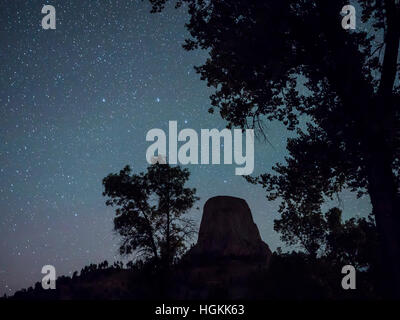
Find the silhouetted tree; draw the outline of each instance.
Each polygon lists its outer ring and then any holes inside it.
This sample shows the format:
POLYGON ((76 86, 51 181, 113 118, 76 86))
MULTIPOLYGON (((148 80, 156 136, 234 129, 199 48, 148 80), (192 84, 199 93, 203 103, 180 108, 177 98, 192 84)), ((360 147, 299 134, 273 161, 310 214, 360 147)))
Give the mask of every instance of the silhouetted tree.
POLYGON ((312 259, 318 258, 324 258, 338 265, 342 265, 350 264, 359 269, 373 268, 376 270, 378 266, 377 260, 379 256, 378 251, 378 237, 376 227, 372 217, 364 218, 351 218, 342 222, 342 211, 335 207, 324 213, 320 212, 305 213, 292 212, 288 211, 283 213, 280 219, 275 220, 274 229, 281 233, 281 239, 289 245, 300 245, 312 259))
POLYGON ((193 221, 184 215, 198 199, 195 195, 196 190, 184 187, 190 176, 189 171, 178 166, 172 167, 167 164, 156 163, 148 167, 146 173, 132 174, 129 166, 127 166, 117 174, 111 174, 103 179, 104 190, 103 195, 109 198, 105 204, 117 207, 114 222, 115 231, 123 238, 120 248, 120 253, 126 255, 134 252, 146 259, 151 258, 167 267, 173 263, 174 259, 182 254, 186 246, 187 241, 191 239, 195 231, 193 221))
POLYGON ((325 255, 328 259, 336 264, 341 266, 349 264, 359 269, 374 269, 370 271, 380 270, 378 261, 379 259, 379 241, 376 226, 371 215, 367 218, 357 218, 353 217, 343 222, 341 217, 342 213, 338 208, 332 208, 325 215, 327 226, 325 255))
MULTIPOLYGON (((400 210, 398 172, 399 154, 396 150, 398 146, 399 122, 398 109, 400 98, 399 83, 395 81, 399 70, 400 6, 399 1, 389 0, 369 1, 354 1, 363 25, 358 24, 356 30, 344 30, 341 25, 341 8, 349 2, 342 0, 181 0, 178 4, 187 3, 190 20, 187 27, 191 35, 184 46, 188 51, 199 48, 208 50, 209 56, 205 64, 195 68, 208 85, 217 88, 211 99, 212 107, 209 111, 219 110, 221 117, 228 121, 228 126, 261 127, 262 119, 279 120, 291 130, 298 130, 298 137, 291 139, 288 144, 290 154, 285 163, 275 167, 276 175, 262 175, 259 181, 273 194, 283 196, 282 207, 287 207, 290 203, 313 197, 320 203, 325 196, 330 197, 345 188, 369 194, 382 244, 386 292, 400 298, 400 210), (308 121, 307 129, 299 125, 301 118, 308 121)), ((167 0, 149 0, 153 5, 153 11, 160 11, 167 0)))
POLYGON ((315 258, 326 248, 326 242, 327 226, 326 221, 320 212, 302 213, 295 212, 288 210, 281 215, 281 218, 274 221, 274 230, 280 233, 280 239, 290 246, 300 245, 302 249, 304 249, 311 258, 315 258))

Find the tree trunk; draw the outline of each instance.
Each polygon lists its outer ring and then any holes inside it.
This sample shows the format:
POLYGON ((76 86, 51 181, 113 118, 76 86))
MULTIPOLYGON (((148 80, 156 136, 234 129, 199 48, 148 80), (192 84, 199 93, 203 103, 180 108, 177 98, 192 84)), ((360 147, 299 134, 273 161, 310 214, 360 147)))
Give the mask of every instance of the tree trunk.
POLYGON ((167 199, 166 203, 167 225, 167 230, 166 235, 167 237, 166 242, 167 240, 166 265, 168 271, 170 264, 170 256, 171 252, 170 247, 171 243, 170 245, 170 182, 169 171, 167 171, 167 199))
POLYGON ((400 7, 392 0, 385 0, 386 25, 385 44, 385 52, 382 67, 381 79, 377 94, 377 99, 371 105, 372 110, 370 114, 372 126, 370 133, 370 156, 368 160, 368 176, 369 192, 377 225, 381 240, 383 264, 384 287, 387 297, 391 298, 400 299, 400 241, 399 206, 397 194, 397 185, 393 171, 394 147, 393 143, 395 115, 395 108, 393 96, 393 86, 396 77, 400 35, 400 25, 397 21, 400 17, 400 7))
POLYGON ((146 215, 144 210, 141 207, 142 213, 146 221, 148 226, 150 239, 151 243, 151 247, 154 255, 155 260, 158 261, 159 259, 157 251, 157 248, 154 239, 154 232, 149 219, 147 215, 146 215))
POLYGON ((399 229, 395 218, 397 214, 396 188, 390 160, 386 158, 384 152, 380 152, 376 150, 370 160, 368 176, 369 184, 369 193, 381 242, 382 266, 381 274, 383 277, 383 286, 381 289, 387 298, 400 298, 400 264, 399 229))
MULTIPOLYGON (((166 258, 167 268, 169 268, 170 262, 170 219, 169 204, 167 204, 167 254, 166 252, 167 257, 166 258)), ((168 203, 169 201, 169 196, 167 199, 168 203)))

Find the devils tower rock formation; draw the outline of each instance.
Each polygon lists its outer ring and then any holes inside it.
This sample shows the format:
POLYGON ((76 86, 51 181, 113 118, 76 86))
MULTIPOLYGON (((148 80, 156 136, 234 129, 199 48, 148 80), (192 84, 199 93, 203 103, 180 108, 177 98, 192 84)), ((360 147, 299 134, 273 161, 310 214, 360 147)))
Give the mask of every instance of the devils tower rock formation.
POLYGON ((175 296, 180 299, 195 299, 222 298, 226 299, 249 298, 254 292, 254 285, 257 275, 266 271, 272 254, 267 244, 262 241, 257 227, 253 220, 250 209, 245 200, 228 196, 219 196, 209 199, 205 204, 197 244, 190 250, 183 261, 178 282, 182 284, 176 291, 175 296))
POLYGON ((250 209, 245 200, 239 198, 227 196, 218 196, 209 199, 205 204, 197 243, 190 254, 215 258, 252 259, 264 261, 267 265, 271 255, 271 252, 267 244, 262 241, 257 227, 253 220, 250 209))

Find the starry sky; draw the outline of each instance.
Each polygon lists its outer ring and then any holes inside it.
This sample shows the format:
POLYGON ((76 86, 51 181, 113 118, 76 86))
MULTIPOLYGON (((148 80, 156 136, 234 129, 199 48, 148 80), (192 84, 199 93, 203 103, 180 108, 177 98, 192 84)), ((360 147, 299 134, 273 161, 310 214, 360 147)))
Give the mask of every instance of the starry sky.
MULTIPOLYGON (((42 280, 41 269, 43 265, 50 264, 56 267, 57 275, 69 275, 90 263, 118 260, 118 236, 113 233, 113 209, 105 206, 105 200, 102 196, 102 178, 130 163, 135 172, 145 171, 147 165, 145 154, 150 142, 146 142, 146 133, 153 128, 161 128, 168 132, 168 120, 178 120, 178 129, 192 128, 199 132, 201 128, 224 128, 226 124, 217 114, 211 115, 207 111, 210 106, 209 96, 212 92, 194 71, 193 66, 202 64, 208 56, 205 51, 187 52, 180 46, 188 35, 184 25, 188 18, 184 9, 176 10, 170 7, 160 14, 150 14, 150 4, 137 0, 86 0, 51 0, 47 2, 56 8, 56 30, 43 30, 41 26, 43 1, 29 0, 2 0, 0 6, 0 294, 9 294, 42 280)), ((277 216, 277 203, 267 202, 262 188, 248 184, 233 172, 236 165, 188 165, 191 175, 189 185, 198 189, 200 209, 208 198, 217 195, 228 195, 242 197, 248 202, 263 239, 273 250, 282 245, 278 234, 273 231, 273 221, 277 216)), ((286 140, 289 134, 279 123, 266 123, 266 131, 270 144, 257 140, 255 144, 255 174, 269 171, 274 163, 284 160, 286 140)), ((350 192, 342 192, 340 206, 347 216, 368 214, 370 210, 369 198, 358 200, 350 192)), ((189 213, 199 224, 202 212, 194 209, 189 213)))

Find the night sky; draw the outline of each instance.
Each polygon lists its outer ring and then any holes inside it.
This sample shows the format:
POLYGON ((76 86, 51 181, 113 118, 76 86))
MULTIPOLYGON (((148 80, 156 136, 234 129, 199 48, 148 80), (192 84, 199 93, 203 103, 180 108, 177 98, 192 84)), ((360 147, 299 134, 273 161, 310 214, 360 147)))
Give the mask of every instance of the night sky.
MULTIPOLYGON (((185 10, 169 8, 160 14, 150 14, 150 4, 140 1, 104 1, 52 0, 46 3, 56 7, 57 30, 43 30, 41 26, 43 1, 3 0, 0 4, 0 278, 0 294, 9 294, 42 280, 41 269, 43 265, 50 264, 56 267, 57 275, 69 275, 90 263, 118 260, 118 238, 113 232, 113 209, 105 206, 105 200, 102 196, 102 178, 130 163, 135 172, 145 171, 147 165, 145 154, 150 143, 145 140, 146 133, 153 128, 162 128, 168 133, 168 120, 178 120, 178 130, 189 128, 223 129, 226 124, 217 114, 211 115, 207 111, 210 106, 209 96, 212 92, 194 71, 193 66, 203 63, 208 55, 204 51, 186 52, 181 46, 188 34, 184 27, 187 17, 185 10)), ((278 217, 276 211, 278 203, 268 203, 262 188, 248 184, 242 176, 235 176, 234 169, 237 165, 188 165, 191 172, 190 186, 197 187, 200 209, 208 198, 217 195, 228 195, 242 197, 248 202, 263 239, 273 250, 282 245, 278 234, 273 231, 273 220, 278 217)), ((284 159, 287 133, 279 123, 266 123, 269 143, 257 141, 255 145, 255 174, 269 171, 273 164, 284 159)), ((345 211, 345 215, 367 215, 370 211, 369 198, 357 200, 353 194, 344 191, 338 204, 345 211)), ((199 223, 202 212, 194 209, 190 213, 199 223)))

